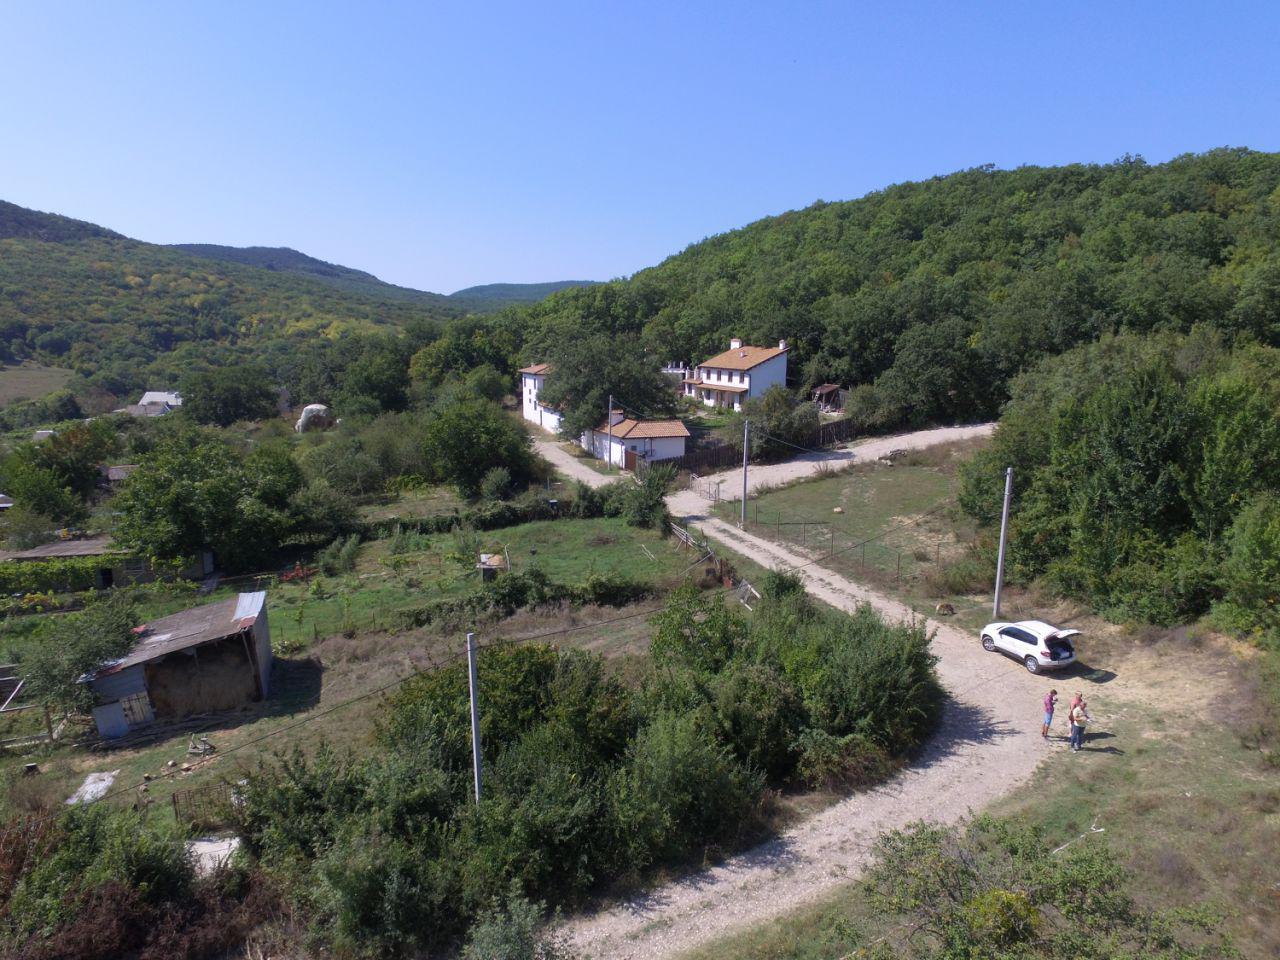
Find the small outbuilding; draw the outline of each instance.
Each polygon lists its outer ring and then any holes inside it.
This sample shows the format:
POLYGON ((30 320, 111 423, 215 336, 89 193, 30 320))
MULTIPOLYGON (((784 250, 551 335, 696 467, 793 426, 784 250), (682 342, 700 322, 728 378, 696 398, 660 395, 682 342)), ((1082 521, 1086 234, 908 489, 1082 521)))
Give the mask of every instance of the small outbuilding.
POLYGON ((92 712, 100 735, 113 739, 159 719, 181 718, 192 714, 228 710, 269 696, 272 655, 265 603, 266 592, 253 592, 181 612, 135 628, 137 643, 125 656, 105 664, 80 679, 91 686, 100 703, 92 712))
POLYGON ((845 392, 839 385, 827 383, 815 387, 812 394, 813 400, 823 412, 837 412, 843 409, 845 392))

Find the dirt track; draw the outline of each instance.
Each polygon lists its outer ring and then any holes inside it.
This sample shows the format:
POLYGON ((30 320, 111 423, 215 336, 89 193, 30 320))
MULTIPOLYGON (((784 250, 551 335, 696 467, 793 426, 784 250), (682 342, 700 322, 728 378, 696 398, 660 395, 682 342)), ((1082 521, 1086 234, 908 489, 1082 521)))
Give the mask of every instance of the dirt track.
MULTIPOLYGON (((668 957, 749 926, 782 916, 859 874, 874 839, 885 830, 919 819, 952 821, 983 808, 1028 778, 1047 751, 1061 748, 1038 737, 1040 701, 1054 679, 1032 676, 1005 658, 983 652, 975 637, 947 625, 930 622, 942 680, 950 695, 940 729, 916 763, 887 784, 838 803, 765 844, 722 863, 592 915, 571 920, 563 929, 573 946, 585 956, 599 960, 668 957)), ((892 621, 913 616, 904 605, 813 564, 804 556, 702 515, 708 502, 683 491, 669 498, 672 508, 713 539, 771 569, 796 567, 812 594, 843 610, 868 602, 892 621)), ((812 472, 823 459, 870 460, 894 449, 922 447, 990 432, 986 426, 925 432, 880 440, 755 471, 759 483, 775 483, 812 472)))

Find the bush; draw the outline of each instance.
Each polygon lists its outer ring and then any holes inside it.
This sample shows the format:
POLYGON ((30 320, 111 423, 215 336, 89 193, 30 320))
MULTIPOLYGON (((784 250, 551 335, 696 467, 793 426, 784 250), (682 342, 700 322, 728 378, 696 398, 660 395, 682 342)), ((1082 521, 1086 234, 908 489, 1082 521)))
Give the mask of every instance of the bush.
POLYGON ((140 816, 101 804, 73 806, 59 820, 51 836, 46 838, 44 855, 30 865, 11 888, 4 911, 4 925, 15 935, 47 935, 75 918, 80 900, 96 889, 115 884, 133 892, 142 903, 154 904, 181 899, 190 893, 194 880, 183 846, 176 834, 159 832, 144 824, 140 816))
POLYGON ((741 763, 752 769, 762 771, 769 780, 776 782, 786 778, 796 764, 792 746, 805 720, 803 704, 798 690, 780 671, 767 664, 738 662, 731 665, 716 677, 714 698, 721 735, 730 746, 741 763))
POLYGON ((351 534, 350 536, 336 539, 316 555, 317 565, 326 576, 336 576, 353 570, 358 556, 361 540, 359 534, 351 534))
POLYGON ((798 755, 797 772, 806 784, 814 788, 841 789, 864 787, 884 779, 893 768, 892 760, 884 749, 870 742, 858 733, 836 736, 819 729, 806 729, 795 741, 793 748, 798 755))
POLYGON ((27 679, 26 691, 40 701, 87 713, 94 705, 94 694, 89 685, 77 682, 82 675, 127 652, 133 645, 135 638, 132 631, 136 621, 132 606, 125 594, 115 593, 92 604, 81 613, 56 618, 41 641, 32 645, 21 664, 27 679))
POLYGON ((479 491, 481 499, 495 501, 505 500, 512 487, 512 477, 510 472, 505 466, 497 466, 486 472, 480 483, 479 491))
POLYGON ((654 718, 634 739, 626 764, 612 777, 609 788, 616 830, 626 849, 626 861, 635 871, 657 862, 675 860, 692 849, 733 844, 750 825, 764 786, 762 775, 740 765, 729 748, 718 743, 696 715, 664 713, 654 718))
POLYGON ((99 557, 70 557, 36 561, 0 563, 0 594, 24 593, 73 592, 88 590, 95 587, 98 573, 103 567, 103 560, 99 557))
POLYGON ((517 889, 513 889, 501 906, 496 905, 481 916, 471 931, 462 954, 462 960, 571 960, 572 955, 563 941, 546 931, 542 925, 543 904, 532 904, 522 896, 517 889))
POLYGON ((1224 599, 1220 615, 1238 628, 1274 634, 1280 629, 1280 500, 1273 493, 1256 496, 1240 513, 1226 535, 1227 556, 1221 572, 1224 599))

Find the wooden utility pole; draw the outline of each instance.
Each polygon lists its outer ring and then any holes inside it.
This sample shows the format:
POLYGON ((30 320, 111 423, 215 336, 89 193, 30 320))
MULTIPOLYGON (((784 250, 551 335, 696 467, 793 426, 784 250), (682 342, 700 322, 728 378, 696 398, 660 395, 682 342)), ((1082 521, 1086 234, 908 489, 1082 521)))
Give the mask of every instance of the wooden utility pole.
POLYGON ((998 619, 1000 615, 1001 595, 1005 561, 1008 523, 1013 479, 1013 469, 1010 465, 1006 471, 999 546, 993 605, 993 618, 998 619))
POLYGON ((749 433, 749 420, 744 420, 742 480, 742 497, 740 527, 746 529, 746 518, 748 483, 749 433))
POLYGON ((482 791, 482 764, 479 723, 477 669, 475 634, 469 631, 466 636, 466 649, 469 675, 470 715, 473 759, 473 775, 475 802, 480 804, 482 791))

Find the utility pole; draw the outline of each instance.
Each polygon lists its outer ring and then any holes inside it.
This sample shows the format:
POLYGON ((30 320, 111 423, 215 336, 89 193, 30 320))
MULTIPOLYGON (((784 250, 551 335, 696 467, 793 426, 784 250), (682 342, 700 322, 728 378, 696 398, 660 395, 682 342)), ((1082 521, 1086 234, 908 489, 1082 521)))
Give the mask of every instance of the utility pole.
POLYGON ((744 420, 744 426, 743 443, 744 447, 743 454, 742 496, 740 526, 742 530, 746 528, 746 520, 748 485, 748 477, 747 473, 749 453, 749 420, 744 420))
POLYGON ((611 469, 612 441, 612 408, 613 398, 611 393, 608 398, 606 418, 607 433, 606 458, 606 470, 611 469))
POLYGON ((479 725, 478 692, 475 634, 469 631, 466 636, 466 649, 469 673, 470 715, 472 743, 474 792, 476 804, 480 804, 482 788, 482 764, 479 725))
POLYGON ((993 607, 993 618, 999 618, 1000 614, 1001 595, 1004 570, 1007 536, 1013 478, 1013 467, 1008 467, 1006 471, 1000 535, 993 607))

